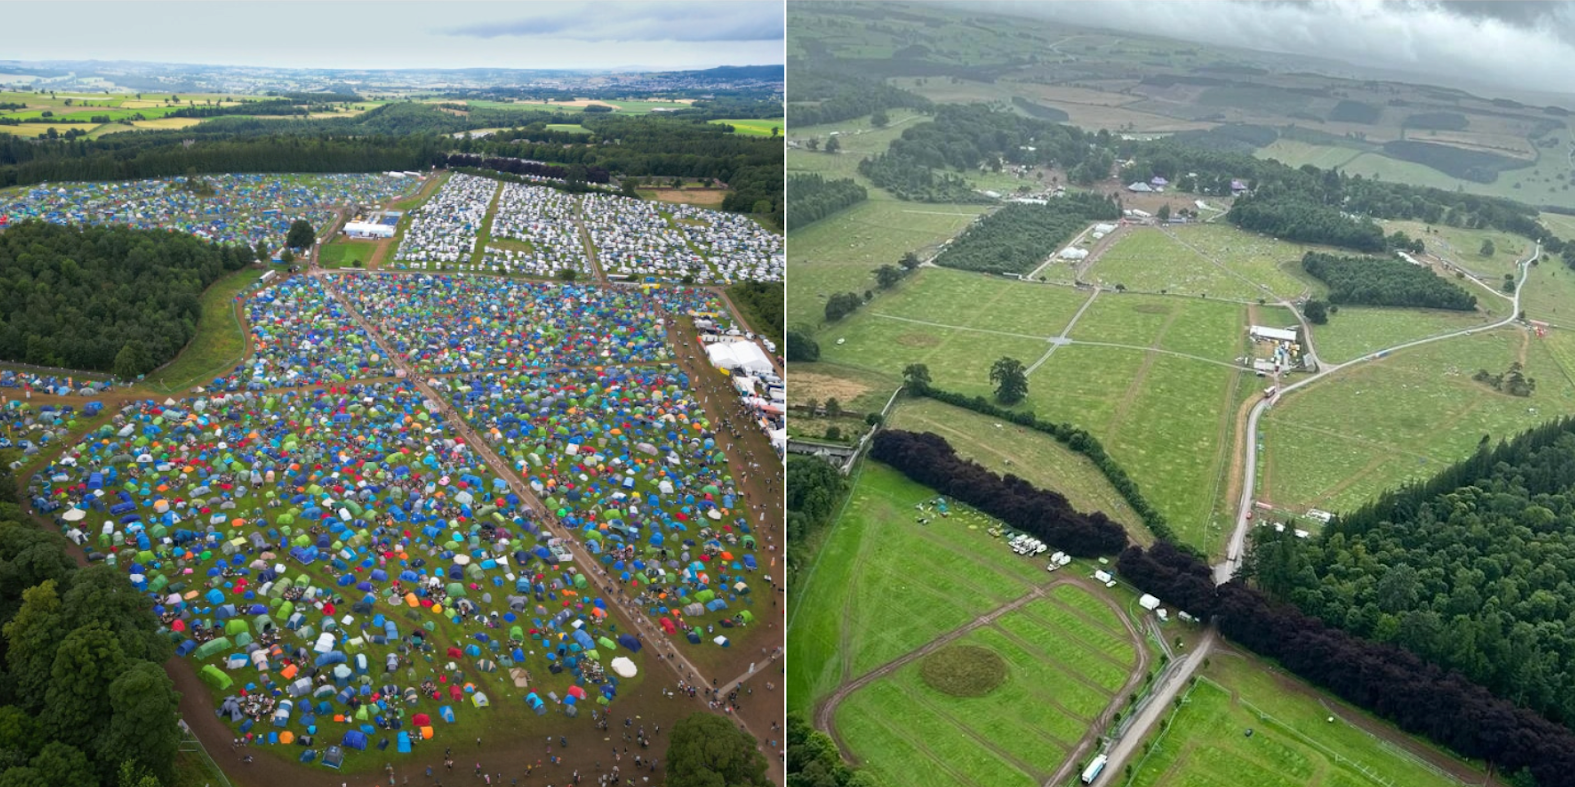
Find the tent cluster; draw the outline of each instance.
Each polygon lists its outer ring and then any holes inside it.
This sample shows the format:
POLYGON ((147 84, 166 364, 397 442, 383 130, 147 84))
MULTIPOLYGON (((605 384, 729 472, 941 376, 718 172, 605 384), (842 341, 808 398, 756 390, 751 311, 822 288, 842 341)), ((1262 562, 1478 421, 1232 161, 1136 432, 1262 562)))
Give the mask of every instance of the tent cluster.
POLYGON ((705 257, 691 247, 684 231, 659 212, 658 204, 617 195, 589 194, 584 197, 584 222, 598 255, 598 259, 605 272, 643 279, 649 277, 675 281, 692 274, 697 281, 715 281, 705 257))
POLYGON ((654 361, 670 356, 651 301, 632 289, 566 284, 537 283, 489 277, 419 276, 344 276, 339 286, 360 313, 379 322, 378 330, 391 344, 392 351, 402 354, 424 372, 436 373, 654 361))
POLYGON ((444 380, 456 409, 506 458, 566 527, 579 531, 582 541, 670 635, 683 631, 691 643, 701 642, 699 628, 742 625, 753 621, 748 574, 759 569, 757 542, 712 427, 689 393, 687 377, 673 366, 653 368, 614 367, 538 374, 492 374, 444 380))
POLYGON ((394 369, 387 359, 382 357, 375 341, 347 315, 316 277, 293 276, 248 298, 245 304, 254 352, 227 377, 214 380, 210 389, 220 391, 252 390, 342 382, 346 379, 391 376, 394 369))
POLYGON ((506 183, 500 196, 490 231, 491 238, 530 243, 531 251, 524 251, 488 246, 484 252, 483 269, 555 278, 561 269, 577 270, 582 278, 589 279, 595 273, 585 252, 574 217, 579 203, 577 197, 551 188, 511 183, 506 183))
POLYGON ((419 394, 401 384, 385 383, 270 395, 243 392, 173 403, 134 403, 30 480, 32 503, 69 531, 88 531, 88 558, 125 568, 135 588, 149 596, 179 655, 199 662, 199 677, 215 690, 217 712, 259 742, 312 746, 326 739, 354 752, 376 737, 399 739, 401 751, 435 734, 433 720, 516 696, 542 714, 613 702, 629 667, 607 668, 606 659, 636 657, 643 644, 609 619, 607 604, 575 566, 558 561, 558 545, 479 458, 443 424, 419 394))
POLYGON ((96 396, 110 391, 116 384, 113 379, 103 380, 78 379, 74 376, 62 376, 7 370, 0 370, 0 388, 26 388, 42 393, 65 396, 71 395, 86 396, 96 396))
MULTIPOLYGON (((66 437, 77 425, 75 408, 70 405, 61 407, 45 404, 36 407, 24 401, 10 400, 0 405, 0 448, 19 448, 25 456, 32 456, 55 439, 66 437)), ((83 411, 86 416, 96 415, 103 406, 97 402, 90 402, 83 411)))
POLYGON ((679 221, 690 241, 708 257, 717 276, 724 283, 750 280, 759 281, 781 281, 785 265, 785 249, 783 236, 766 230, 757 222, 745 215, 706 209, 684 204, 671 205, 672 217, 679 221))
POLYGON ((0 215, 9 215, 11 219, 36 218, 59 224, 124 224, 141 229, 175 229, 220 242, 281 245, 293 220, 304 218, 319 228, 333 221, 331 206, 377 202, 400 193, 410 183, 379 174, 299 175, 295 176, 226 174, 201 176, 215 191, 207 197, 181 187, 184 178, 39 185, 16 194, 0 195, 0 215))
POLYGON ((498 181, 462 174, 453 174, 432 199, 410 212, 410 222, 395 256, 396 260, 405 262, 397 267, 423 269, 440 264, 451 266, 471 259, 486 213, 496 191, 498 181))

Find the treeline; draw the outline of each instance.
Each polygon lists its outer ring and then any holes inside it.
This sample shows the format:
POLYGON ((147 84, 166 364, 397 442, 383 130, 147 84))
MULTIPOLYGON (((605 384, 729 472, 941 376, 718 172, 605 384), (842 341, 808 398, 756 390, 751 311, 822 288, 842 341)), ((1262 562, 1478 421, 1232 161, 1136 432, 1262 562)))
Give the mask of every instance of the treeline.
POLYGON ((1137 587, 1203 620, 1215 619, 1226 637, 1355 705, 1390 720, 1409 733, 1421 735, 1467 759, 1486 759, 1500 772, 1515 775, 1527 770, 1539 787, 1558 787, 1575 784, 1575 734, 1527 709, 1500 698, 1456 672, 1448 671, 1392 644, 1365 640, 1329 626, 1289 605, 1274 603, 1263 593, 1237 579, 1215 588, 1210 567, 1204 562, 1161 541, 1148 551, 1133 545, 1117 561, 1118 572, 1137 587))
POLYGON ((1429 130, 1450 130, 1454 131, 1465 130, 1469 125, 1469 119, 1463 114, 1455 112, 1440 111, 1412 114, 1406 117, 1402 124, 1404 128, 1411 128, 1429 130))
POLYGON ((1019 96, 1012 96, 1012 104, 1031 117, 1054 122, 1066 122, 1070 117, 1068 113, 1058 108, 1039 104, 1019 96))
POLYGON ((291 100, 271 100, 266 101, 245 102, 234 106, 219 106, 187 107, 168 113, 167 117, 208 118, 230 115, 282 116, 308 116, 312 110, 291 100))
POLYGON ((1127 545, 1127 537, 1121 525, 1108 519, 1102 512, 1083 513, 1075 510, 1062 494, 1038 489, 1026 481, 1013 475, 1000 476, 974 462, 960 458, 945 439, 932 433, 917 433, 889 429, 877 432, 872 442, 870 457, 898 469, 914 481, 976 508, 1016 529, 1029 533, 1074 556, 1093 557, 1118 552, 1127 545))
POLYGON ((1491 447, 1485 440, 1471 456, 1425 482, 1410 484, 1332 522, 1320 539, 1287 544, 1266 542, 1255 547, 1255 577, 1267 592, 1355 635, 1395 643, 1429 661, 1460 672, 1499 695, 1575 728, 1575 632, 1567 623, 1575 617, 1575 595, 1570 592, 1569 577, 1575 576, 1575 421, 1565 417, 1491 447))
POLYGON ((892 86, 880 80, 858 77, 847 73, 794 67, 792 101, 786 108, 786 120, 790 128, 838 122, 868 115, 880 110, 907 108, 927 112, 934 108, 929 99, 892 86))
POLYGON ((1116 156, 1109 150, 1113 137, 1104 131, 1092 135, 1072 126, 991 109, 983 105, 947 105, 936 108, 934 122, 910 125, 883 153, 860 162, 860 172, 901 199, 934 202, 976 202, 985 200, 950 170, 967 171, 983 167, 998 169, 1003 165, 1057 166, 1068 171, 1068 178, 1081 184, 1108 177, 1116 156))
POLYGON ((1249 195, 1238 199, 1226 216, 1227 221, 1243 229, 1290 241, 1343 247, 1365 252, 1380 252, 1386 249, 1386 240, 1382 228, 1370 219, 1357 217, 1335 208, 1304 199, 1258 197, 1249 195))
POLYGON ((807 542, 816 537, 830 525, 837 505, 847 490, 847 481, 836 469, 826 462, 814 457, 791 454, 787 457, 785 478, 786 482, 787 567, 789 584, 796 580, 798 572, 813 555, 807 542))
POLYGON ((1121 211, 1116 203, 1099 194, 1088 192, 1067 194, 1050 200, 1047 205, 1011 204, 977 221, 935 257, 935 265, 973 271, 1027 274, 1093 221, 1118 219, 1121 211))
POLYGON ((0 232, 0 361, 107 372, 131 379, 172 360, 196 333, 203 290, 227 272, 255 262, 254 252, 245 246, 219 246, 182 232, 137 230, 118 226, 63 226, 28 220, 0 232))
POLYGON ((867 190, 850 179, 825 180, 820 174, 797 174, 786 178, 787 206, 785 229, 793 230, 813 223, 867 199, 867 190))
POLYGON ((1049 435, 1070 450, 1084 456, 1093 464, 1140 518, 1145 527, 1158 539, 1174 539, 1173 533, 1163 515, 1143 495, 1138 485, 1106 451, 1095 436, 1077 427, 1068 424, 1038 419, 1032 412, 1009 410, 998 406, 981 396, 970 397, 937 389, 927 385, 914 385, 910 383, 907 390, 944 403, 1010 422, 1049 435))
POLYGON ((1492 183, 1496 181, 1500 172, 1533 166, 1534 161, 1509 157, 1488 151, 1475 150, 1414 140, 1392 140, 1384 143, 1383 152, 1390 157, 1423 165, 1439 171, 1450 176, 1481 183, 1492 183))
POLYGON ((1382 113, 1382 108, 1354 100, 1345 99, 1337 102, 1328 115, 1328 120, 1335 122, 1347 122, 1370 125, 1376 123, 1382 113))
POLYGON ((1308 252, 1302 258, 1302 269, 1329 286, 1328 301, 1333 304, 1432 308, 1465 311, 1475 310, 1476 297, 1427 268, 1390 257, 1350 257, 1308 252))
POLYGON ((853 769, 844 762, 834 741, 825 733, 814 729, 813 725, 799 713, 788 713, 786 721, 786 740, 787 748, 786 771, 790 787, 879 787, 879 782, 873 777, 853 769))
POLYGON ((513 174, 604 184, 610 182, 610 174, 605 168, 578 164, 565 166, 505 157, 483 157, 475 154, 455 153, 445 157, 444 165, 451 167, 475 167, 513 174))
POLYGON ((5 659, 0 664, 0 680, 6 687, 0 705, 0 783, 11 785, 82 785, 86 787, 157 787, 176 783, 175 762, 181 738, 177 692, 161 665, 174 654, 171 641, 157 633, 158 621, 146 596, 134 591, 123 573, 103 564, 79 569, 69 556, 64 538, 27 525, 15 498, 16 483, 8 469, 0 472, 0 625, 5 659))
POLYGON ((784 328, 784 287, 782 282, 746 281, 731 285, 727 289, 728 298, 741 309, 751 329, 770 338, 781 348, 784 328))

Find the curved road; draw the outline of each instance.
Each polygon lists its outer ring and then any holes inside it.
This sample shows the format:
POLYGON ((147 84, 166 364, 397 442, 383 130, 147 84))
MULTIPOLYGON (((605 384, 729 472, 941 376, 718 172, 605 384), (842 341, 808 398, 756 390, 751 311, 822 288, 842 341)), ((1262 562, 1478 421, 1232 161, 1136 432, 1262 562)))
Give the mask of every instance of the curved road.
MULTIPOLYGON (((1126 764, 1149 733, 1169 710, 1174 700, 1218 642, 1218 629, 1211 623, 1198 645, 1177 668, 1163 676, 1125 732, 1106 752, 1108 762, 1095 785, 1111 785, 1119 780, 1126 764)), ((1216 585, 1228 582, 1240 566, 1250 523, 1256 471, 1258 420, 1271 405, 1270 400, 1264 399, 1255 404, 1248 417, 1244 473, 1235 529, 1229 543, 1226 559, 1214 567, 1216 585)), ((1529 257, 1517 264, 1521 274, 1511 301, 1513 307, 1506 318, 1493 324, 1463 329, 1395 345, 1328 368, 1281 389, 1279 396, 1342 370, 1400 350, 1481 331, 1488 331, 1509 325, 1518 319, 1522 291, 1529 273, 1529 265, 1541 257, 1540 243, 1529 257)), ((1472 277, 1478 284, 1488 285, 1472 277)))
MULTIPOLYGON (((1272 404, 1273 400, 1264 399, 1255 404, 1248 417, 1244 471, 1235 529, 1229 542, 1225 560, 1215 566, 1216 584, 1222 584, 1229 580, 1239 566, 1243 556, 1246 535, 1248 531, 1255 487, 1257 452, 1257 430, 1260 417, 1272 404)), ((1481 331, 1491 330, 1511 324, 1519 318, 1521 295, 1531 263, 1540 258, 1541 248, 1540 244, 1535 247, 1531 256, 1518 264, 1520 275, 1512 300, 1512 307, 1504 320, 1485 326, 1476 326, 1407 342, 1378 350, 1347 362, 1327 367, 1315 374, 1282 388, 1274 398, 1282 398, 1285 394, 1342 370, 1400 350, 1481 331)))

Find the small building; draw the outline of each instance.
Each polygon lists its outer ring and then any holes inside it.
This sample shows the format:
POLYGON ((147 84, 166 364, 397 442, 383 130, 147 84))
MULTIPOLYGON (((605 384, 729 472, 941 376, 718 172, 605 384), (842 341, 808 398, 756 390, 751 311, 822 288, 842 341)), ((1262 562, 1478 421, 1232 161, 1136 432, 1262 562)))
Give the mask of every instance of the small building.
POLYGON ((1159 607, 1161 602, 1158 598, 1150 594, 1145 593, 1140 598, 1138 602, 1141 607, 1148 611, 1153 611, 1159 607))
POLYGON ((1318 521, 1326 525, 1333 519, 1333 513, 1318 509, 1309 509, 1306 513, 1307 517, 1318 521))
POLYGON ((1093 577, 1099 582, 1108 584, 1113 582, 1113 577, 1109 572, 1102 570, 1096 570, 1093 577))
POLYGON ((1280 329, 1254 325, 1249 328, 1249 335, 1256 340, 1263 340, 1296 342, 1298 338, 1296 330, 1280 329))
POLYGON ((1065 260, 1084 260, 1089 254, 1088 250, 1075 247, 1069 247, 1062 250, 1057 254, 1059 258, 1065 260))
POLYGON ((1168 180, 1163 177, 1155 175, 1149 182, 1149 184, 1156 189, 1160 189, 1169 185, 1168 180))
POLYGON ((395 233, 395 227, 387 224, 372 222, 350 222, 345 225, 345 233, 352 238, 372 238, 383 239, 392 238, 395 233))
POLYGON ((1230 181, 1230 186, 1233 196, 1238 196, 1249 191, 1247 184, 1243 181, 1238 179, 1234 179, 1230 181))

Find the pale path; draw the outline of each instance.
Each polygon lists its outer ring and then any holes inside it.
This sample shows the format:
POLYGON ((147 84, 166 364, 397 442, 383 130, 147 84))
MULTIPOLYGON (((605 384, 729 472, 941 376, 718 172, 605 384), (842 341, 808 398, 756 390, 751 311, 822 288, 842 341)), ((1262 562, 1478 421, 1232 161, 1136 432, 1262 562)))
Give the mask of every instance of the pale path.
POLYGON ((1026 369, 1025 376, 1030 375, 1046 362, 1060 345, 1071 342, 1069 335, 1078 321, 1098 297, 1101 290, 1096 287, 1085 302, 1074 315, 1059 335, 1050 339, 1051 345, 1042 356, 1026 369))

